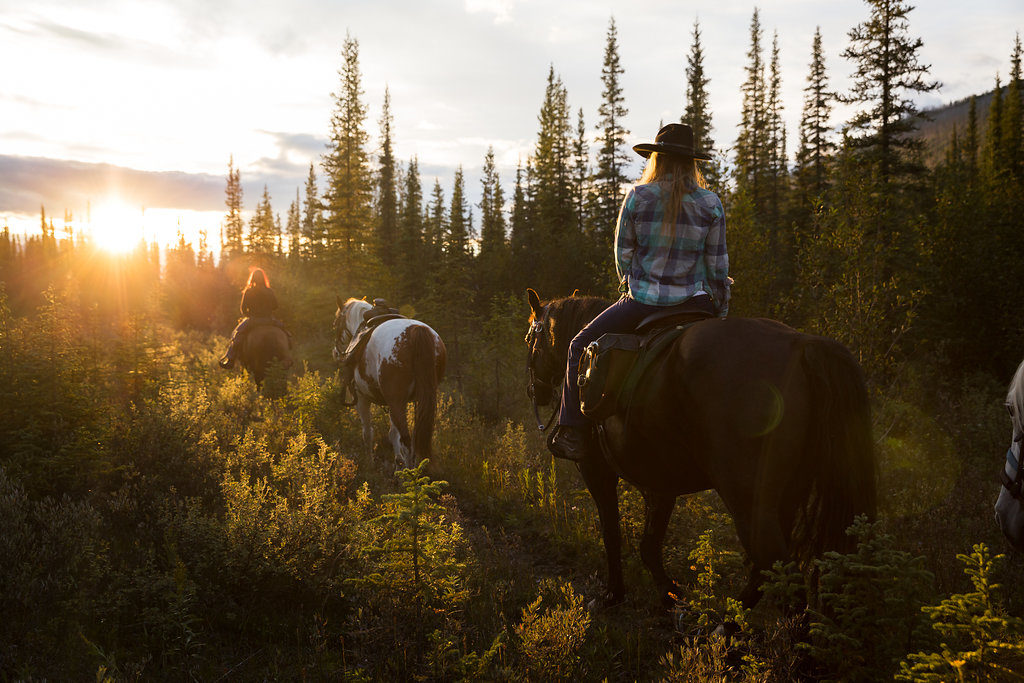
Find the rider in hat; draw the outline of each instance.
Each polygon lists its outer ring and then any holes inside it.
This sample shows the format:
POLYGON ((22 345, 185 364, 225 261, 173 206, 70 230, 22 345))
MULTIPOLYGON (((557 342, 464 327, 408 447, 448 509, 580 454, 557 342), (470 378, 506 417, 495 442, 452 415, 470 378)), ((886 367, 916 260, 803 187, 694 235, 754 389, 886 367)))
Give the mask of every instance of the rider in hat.
POLYGON ((270 288, 269 281, 264 271, 260 268, 254 268, 251 272, 245 288, 244 288, 240 305, 240 311, 244 317, 234 330, 226 353, 219 361, 220 366, 227 369, 232 367, 242 346, 247 332, 255 325, 254 320, 270 321, 279 324, 272 319, 273 311, 278 308, 278 302, 274 291, 270 288))
POLYGON ((606 333, 632 332, 639 322, 660 307, 689 303, 693 309, 724 317, 728 310, 731 280, 728 275, 724 211, 719 196, 708 190, 695 162, 712 158, 696 146, 692 126, 674 123, 663 126, 653 142, 635 145, 632 149, 648 160, 640 181, 630 190, 621 207, 615 233, 615 258, 622 296, 581 330, 570 344, 557 431, 554 438, 555 449, 561 457, 576 461, 584 459, 591 450, 591 425, 581 411, 576 373, 580 358, 587 345, 606 333))

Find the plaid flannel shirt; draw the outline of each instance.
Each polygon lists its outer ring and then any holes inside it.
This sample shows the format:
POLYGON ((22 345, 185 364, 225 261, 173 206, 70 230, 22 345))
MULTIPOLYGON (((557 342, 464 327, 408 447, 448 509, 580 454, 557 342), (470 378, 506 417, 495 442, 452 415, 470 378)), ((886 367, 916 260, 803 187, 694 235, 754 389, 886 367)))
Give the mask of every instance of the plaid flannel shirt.
POLYGON ((711 295, 718 315, 724 317, 728 311, 730 291, 724 210, 718 195, 697 186, 684 196, 673 229, 662 231, 665 202, 671 190, 670 183, 650 183, 632 187, 623 203, 616 226, 615 249, 617 273, 632 298, 642 303, 653 305, 670 305, 680 303, 701 292, 711 295))

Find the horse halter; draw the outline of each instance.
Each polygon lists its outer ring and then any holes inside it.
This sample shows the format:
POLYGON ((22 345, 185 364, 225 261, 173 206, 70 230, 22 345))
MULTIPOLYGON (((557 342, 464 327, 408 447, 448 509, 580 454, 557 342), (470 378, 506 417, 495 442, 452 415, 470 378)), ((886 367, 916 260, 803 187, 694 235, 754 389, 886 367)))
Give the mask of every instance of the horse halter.
MULTIPOLYGON (((525 337, 528 349, 526 365, 529 378, 527 389, 528 396, 531 400, 534 415, 539 431, 544 432, 550 427, 559 411, 559 406, 556 401, 551 415, 546 424, 540 418, 537 400, 537 387, 538 381, 534 365, 534 348, 543 337, 547 324, 548 307, 545 307, 544 313, 541 319, 534 319, 525 337)), ((554 383, 547 386, 553 397, 554 391, 554 383)))
POLYGON ((339 309, 339 313, 336 317, 333 324, 335 337, 334 342, 334 350, 336 358, 344 355, 345 351, 354 335, 348 329, 345 323, 347 311, 352 302, 349 302, 339 309))

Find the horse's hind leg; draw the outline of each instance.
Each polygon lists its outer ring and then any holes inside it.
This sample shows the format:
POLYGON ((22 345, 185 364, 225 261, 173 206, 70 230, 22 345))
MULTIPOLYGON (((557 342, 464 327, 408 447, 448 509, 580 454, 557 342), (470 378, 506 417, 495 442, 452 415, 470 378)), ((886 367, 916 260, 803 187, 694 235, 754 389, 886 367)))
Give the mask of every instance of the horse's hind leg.
POLYGON ((668 606, 675 604, 679 588, 666 574, 663 561, 663 544, 675 502, 675 496, 657 493, 644 493, 646 513, 645 526, 640 545, 640 557, 651 574, 660 594, 662 602, 668 606))
POLYGON ((393 448, 397 467, 413 467, 415 463, 411 462, 412 458, 411 440, 409 432, 406 412, 407 408, 406 404, 392 403, 389 406, 390 427, 389 440, 393 448))
POLYGON ((374 432, 372 422, 371 402, 366 397, 361 394, 357 393, 356 410, 361 422, 363 443, 371 457, 373 453, 373 446, 374 432))

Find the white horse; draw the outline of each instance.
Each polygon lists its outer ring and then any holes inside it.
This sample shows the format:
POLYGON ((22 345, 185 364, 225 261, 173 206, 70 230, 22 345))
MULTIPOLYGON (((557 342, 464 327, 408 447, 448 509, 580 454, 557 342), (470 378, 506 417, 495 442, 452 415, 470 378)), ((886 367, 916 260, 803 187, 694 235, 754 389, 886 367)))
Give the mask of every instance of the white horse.
POLYGON ((1003 483, 995 505, 995 515, 997 523, 1007 538, 1018 551, 1024 552, 1024 493, 1022 493, 1022 481, 1024 481, 1024 466, 1021 462, 1021 444, 1024 439, 1024 361, 1018 367, 1011 382, 1006 399, 1006 406, 1009 411, 1013 428, 1011 444, 1008 450, 1001 479, 1003 483))
MULTIPOLYGON (((425 323, 406 318, 386 320, 374 329, 355 367, 356 408, 361 422, 364 445, 372 452, 374 440, 371 410, 371 403, 387 407, 390 420, 389 440, 392 445, 397 467, 413 467, 419 460, 430 457, 433 426, 435 417, 438 385, 444 374, 446 362, 446 348, 438 334, 425 323), (411 440, 406 415, 406 405, 415 401, 414 431, 411 440)), ((344 302, 338 297, 334 324, 335 338, 332 356, 339 361, 363 321, 363 314, 372 307, 367 301, 351 298, 344 302)))

